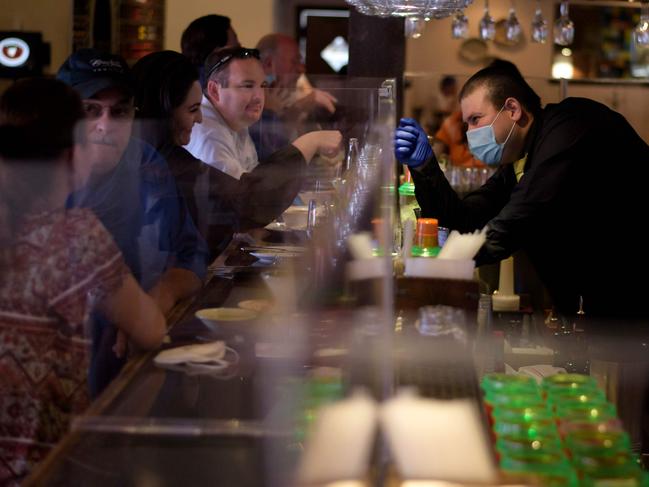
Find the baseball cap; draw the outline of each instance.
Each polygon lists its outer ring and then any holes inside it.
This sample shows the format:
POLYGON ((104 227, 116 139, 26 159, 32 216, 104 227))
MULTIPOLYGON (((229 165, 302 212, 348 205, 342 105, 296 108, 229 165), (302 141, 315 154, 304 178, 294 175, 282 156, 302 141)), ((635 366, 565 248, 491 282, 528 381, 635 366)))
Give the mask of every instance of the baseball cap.
POLYGON ((133 91, 133 84, 130 70, 124 59, 117 55, 107 53, 91 48, 83 48, 70 55, 57 72, 57 78, 75 89, 80 95, 82 99, 90 98, 100 91, 110 88, 116 88, 121 89, 132 95, 133 91))

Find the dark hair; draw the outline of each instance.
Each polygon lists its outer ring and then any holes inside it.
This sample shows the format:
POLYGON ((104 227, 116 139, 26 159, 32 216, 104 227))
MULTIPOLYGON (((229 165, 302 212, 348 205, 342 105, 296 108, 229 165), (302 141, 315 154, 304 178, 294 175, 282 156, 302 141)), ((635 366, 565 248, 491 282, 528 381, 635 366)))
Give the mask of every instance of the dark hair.
POLYGON ((496 59, 490 65, 475 73, 463 86, 459 96, 460 100, 471 94, 474 90, 482 86, 487 87, 487 97, 494 107, 498 108, 502 107, 508 97, 512 97, 518 100, 527 111, 535 115, 541 111, 541 99, 525 80, 516 66, 512 62, 496 59))
POLYGON ((181 48, 182 52, 197 68, 202 66, 209 54, 216 48, 225 46, 227 44, 228 32, 231 26, 231 20, 227 17, 213 14, 197 18, 189 24, 182 34, 181 41, 181 48))
POLYGON ((76 91, 61 81, 47 78, 30 78, 17 81, 6 90, 0 99, 0 156, 9 161, 16 160, 48 160, 58 158, 65 149, 71 148, 77 139, 85 133, 77 128, 84 116, 81 100, 76 91))
POLYGON ((174 51, 160 51, 144 56, 133 66, 132 70, 135 81, 135 104, 138 109, 137 118, 142 119, 145 125, 141 127, 140 136, 149 142, 158 147, 165 141, 171 140, 172 116, 173 110, 182 105, 193 83, 199 80, 198 72, 186 56, 174 51))
POLYGON ((1 169, 6 180, 0 178, 0 251, 0 267, 11 257, 5 250, 12 243, 13 237, 23 218, 37 200, 51 191, 52 179, 49 172, 55 169, 57 160, 67 149, 71 149, 84 132, 80 128, 84 114, 81 100, 76 91, 59 80, 47 78, 31 78, 18 81, 9 87, 0 98, 0 163, 6 170, 1 169))
POLYGON ((223 87, 227 87, 229 76, 229 63, 234 59, 242 59, 251 58, 260 59, 260 53, 257 49, 253 49, 236 46, 234 47, 227 47, 216 49, 206 59, 204 67, 204 80, 205 84, 202 89, 206 89, 207 81, 212 80, 219 82, 223 87))
POLYGON ((440 88, 444 89, 445 88, 449 88, 454 86, 458 83, 455 77, 451 75, 444 75, 440 81, 440 88))

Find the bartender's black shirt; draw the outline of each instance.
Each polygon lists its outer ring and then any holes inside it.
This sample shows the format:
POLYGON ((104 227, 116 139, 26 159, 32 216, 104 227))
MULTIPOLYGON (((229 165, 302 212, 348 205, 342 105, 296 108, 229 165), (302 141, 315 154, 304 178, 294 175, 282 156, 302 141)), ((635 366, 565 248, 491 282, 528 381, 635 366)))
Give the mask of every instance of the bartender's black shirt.
POLYGON ((477 265, 499 261, 520 249, 526 251, 558 309, 570 315, 577 311, 579 296, 583 296, 586 314, 592 316, 647 319, 649 304, 645 302, 649 291, 649 262, 646 225, 649 221, 647 198, 649 191, 649 147, 620 114, 595 101, 581 98, 569 98, 559 103, 547 105, 535 119, 526 140, 527 157, 524 174, 518 183, 511 164, 501 166, 485 185, 462 198, 453 191, 436 162, 432 160, 419 171, 413 171, 417 199, 422 209, 422 216, 438 218, 440 225, 466 233, 488 225, 487 241, 476 257, 477 265))

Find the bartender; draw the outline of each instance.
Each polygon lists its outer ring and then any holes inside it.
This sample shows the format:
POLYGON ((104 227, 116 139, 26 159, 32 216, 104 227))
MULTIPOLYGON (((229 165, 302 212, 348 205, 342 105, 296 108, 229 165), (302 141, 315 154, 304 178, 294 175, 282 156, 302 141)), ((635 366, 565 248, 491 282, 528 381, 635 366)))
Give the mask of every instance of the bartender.
POLYGON ((462 118, 468 127, 467 136, 469 148, 474 156, 497 169, 494 175, 479 189, 461 198, 452 189, 439 166, 422 128, 413 119, 402 119, 395 133, 395 156, 411 169, 422 216, 438 218, 440 225, 463 232, 470 232, 487 226, 486 242, 476 257, 476 265, 498 262, 520 249, 526 251, 558 310, 567 316, 574 317, 582 298, 585 315, 612 323, 609 318, 638 322, 647 328, 649 309, 645 302, 646 279, 649 275, 649 259, 642 225, 646 220, 646 193, 649 188, 649 147, 620 114, 595 101, 581 98, 569 98, 542 108, 540 99, 512 63, 496 61, 471 77, 460 91, 462 118))

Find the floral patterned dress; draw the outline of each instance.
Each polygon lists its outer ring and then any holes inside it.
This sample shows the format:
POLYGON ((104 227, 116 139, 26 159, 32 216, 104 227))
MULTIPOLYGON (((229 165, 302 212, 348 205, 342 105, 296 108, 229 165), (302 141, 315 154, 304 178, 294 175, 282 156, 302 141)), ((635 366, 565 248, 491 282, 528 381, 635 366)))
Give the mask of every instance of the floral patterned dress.
POLYGON ((11 260, 0 272, 0 485, 17 485, 67 431, 71 417, 82 412, 89 404, 87 381, 89 358, 89 338, 86 333, 85 322, 93 302, 118 289, 128 270, 111 236, 89 209, 48 212, 27 218, 18 233, 11 260))

